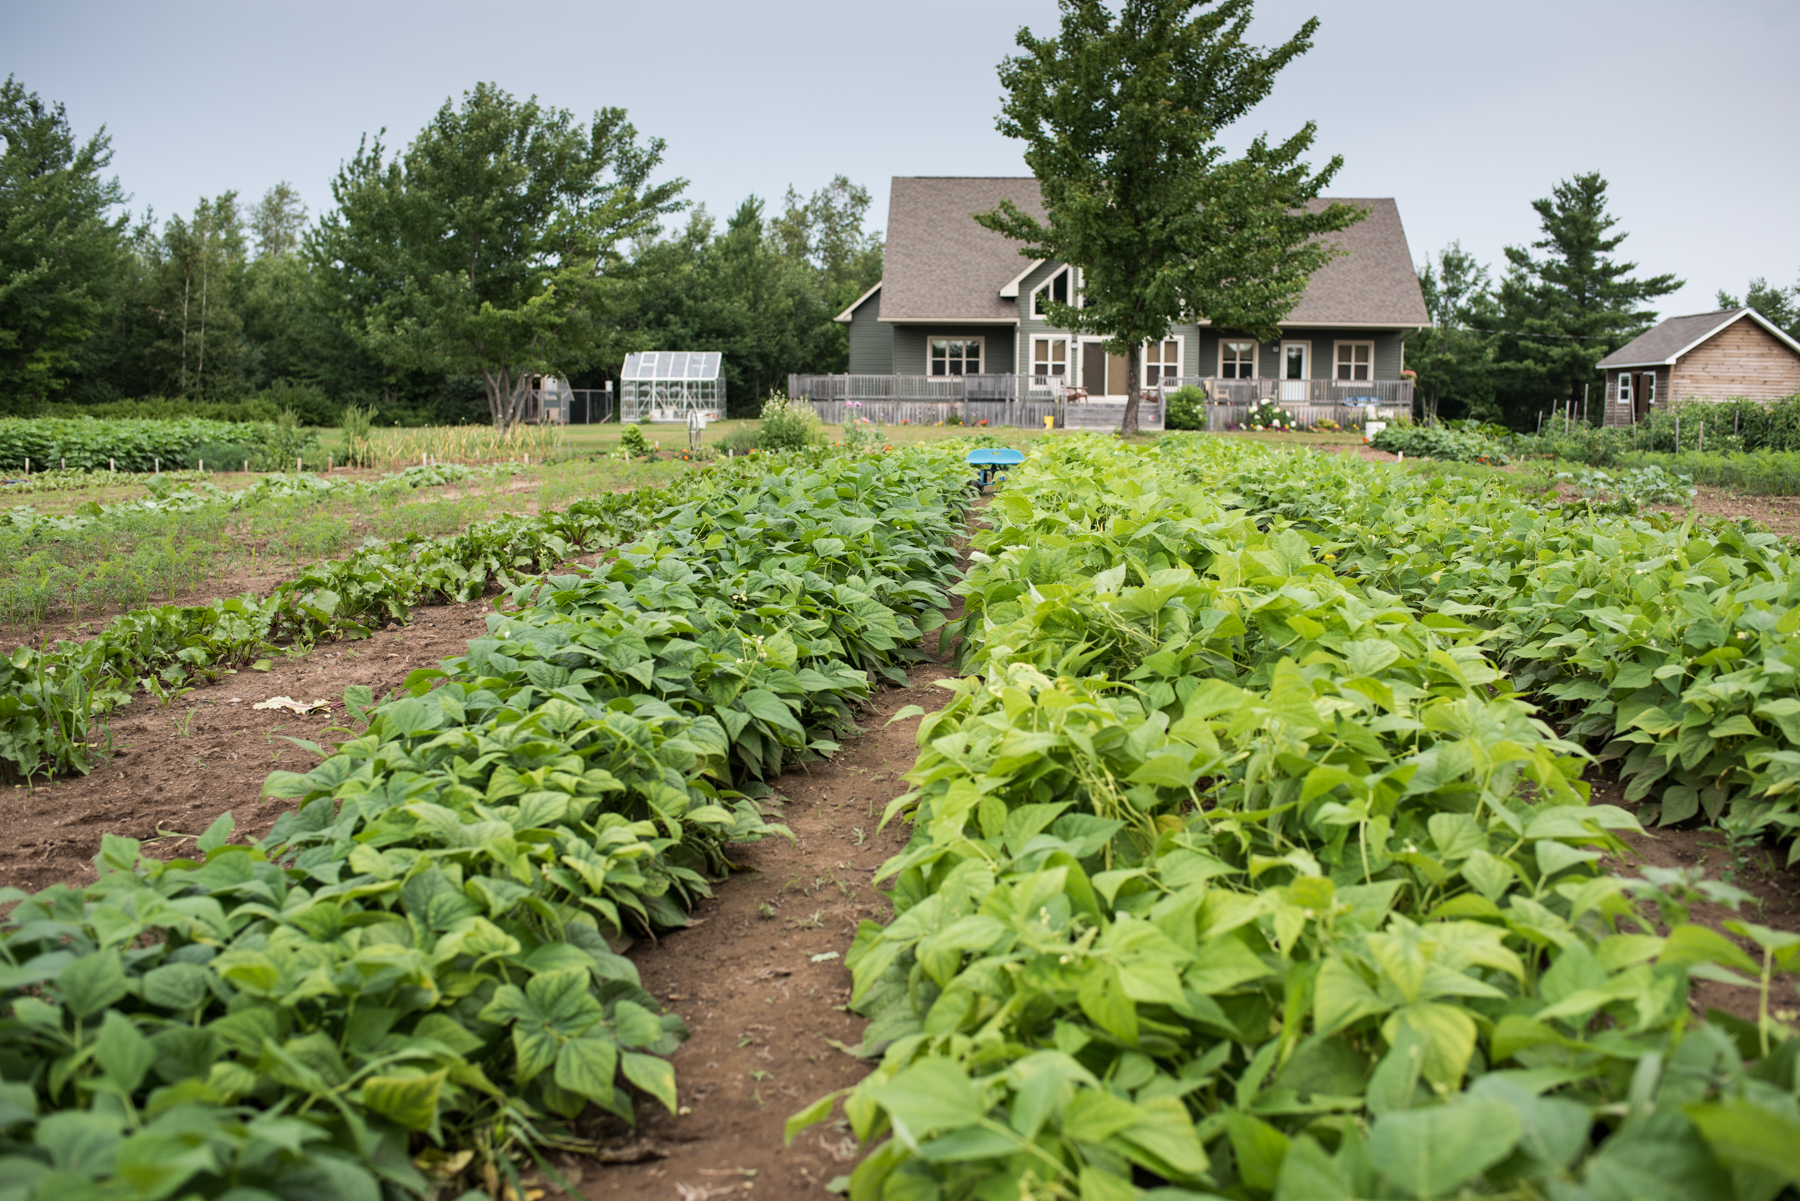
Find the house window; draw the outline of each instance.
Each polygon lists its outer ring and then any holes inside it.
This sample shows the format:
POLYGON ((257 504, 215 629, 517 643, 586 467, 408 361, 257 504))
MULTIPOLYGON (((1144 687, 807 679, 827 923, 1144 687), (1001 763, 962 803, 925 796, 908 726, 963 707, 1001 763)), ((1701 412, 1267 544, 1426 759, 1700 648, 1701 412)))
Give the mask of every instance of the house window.
POLYGON ((1617 377, 1617 400, 1620 405, 1629 405, 1632 401, 1632 377, 1630 372, 1620 372, 1617 377))
POLYGON ((1373 342, 1337 342, 1335 346, 1335 379, 1339 381, 1366 381, 1372 379, 1373 342))
POLYGON ((1066 377, 1069 373, 1069 345, 1067 339, 1037 338, 1032 341, 1032 375, 1039 378, 1056 377, 1066 377))
POLYGON ((1072 271, 1065 267, 1058 270, 1033 293, 1033 314, 1040 317, 1047 316, 1047 304, 1052 301, 1064 304, 1071 304, 1071 295, 1072 271))
POLYGON ((1173 384, 1180 374, 1181 362, 1181 341, 1174 339, 1148 343, 1143 353, 1144 367, 1143 388, 1154 388, 1164 384, 1173 384))
POLYGON ((1258 345, 1254 340, 1240 341, 1220 341, 1220 377, 1227 379, 1246 379, 1255 377, 1258 345))
POLYGON ((1643 380, 1643 388, 1646 405, 1654 405, 1656 401, 1656 376, 1655 371, 1644 373, 1643 380))
POLYGON ((970 338, 934 338, 929 340, 929 371, 932 376, 979 374, 982 369, 983 337, 970 338))

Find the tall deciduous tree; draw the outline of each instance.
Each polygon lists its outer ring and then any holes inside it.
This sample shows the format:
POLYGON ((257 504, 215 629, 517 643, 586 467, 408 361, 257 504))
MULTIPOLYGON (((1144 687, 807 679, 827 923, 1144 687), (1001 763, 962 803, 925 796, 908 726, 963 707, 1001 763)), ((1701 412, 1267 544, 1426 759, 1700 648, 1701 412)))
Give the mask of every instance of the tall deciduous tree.
POLYGON ((611 349, 608 270, 619 261, 618 243, 653 229, 661 216, 679 209, 684 180, 650 181, 664 153, 661 139, 640 140, 623 109, 602 109, 584 126, 570 112, 515 99, 493 84, 480 84, 457 105, 449 100, 403 154, 390 159, 379 139, 364 143, 332 183, 336 207, 308 238, 308 253, 353 332, 372 353, 388 364, 482 377, 494 426, 504 431, 519 418, 534 373, 574 372, 611 349))
POLYGON ((1420 265, 1418 271, 1421 289, 1433 325, 1408 340, 1406 360, 1417 375, 1417 391, 1426 419, 1436 419, 1447 401, 1450 416, 1493 420, 1499 416, 1495 403, 1493 335, 1483 331, 1495 321, 1495 299, 1488 268, 1454 241, 1433 260, 1420 265))
POLYGON ((1645 304, 1684 286, 1672 273, 1637 279, 1637 263, 1617 261, 1612 255, 1629 235, 1610 232, 1619 221, 1607 212, 1607 183, 1597 171, 1559 182, 1550 197, 1532 201, 1543 235, 1527 247, 1506 247, 1508 271, 1500 286, 1501 327, 1496 353, 1504 372, 1510 422, 1519 428, 1530 424, 1532 410, 1567 400, 1579 404, 1584 386, 1598 383, 1597 362, 1652 325, 1657 313, 1645 304))
POLYGON ((1229 160, 1217 137, 1271 93, 1278 72, 1310 47, 1316 18, 1282 45, 1263 50, 1246 42, 1254 0, 1124 0, 1116 16, 1102 0, 1061 0, 1061 29, 1055 38, 1039 38, 1022 28, 1015 39, 1023 53, 1004 59, 999 74, 1007 94, 997 128, 1025 143, 1025 159, 1039 181, 1047 220, 1039 221, 1010 202, 976 217, 984 226, 1025 243, 1023 256, 1074 263, 1083 273, 1080 304, 1050 303, 1047 318, 1059 327, 1107 336, 1107 350, 1127 357, 1129 383, 1121 433, 1137 432, 1142 345, 1164 337, 1172 323, 1204 319, 1269 340, 1300 297, 1309 278, 1334 252, 1319 236, 1349 226, 1364 214, 1350 205, 1307 208, 1342 165, 1338 157, 1314 173, 1302 159, 1316 132, 1312 122, 1276 145, 1259 135, 1241 157, 1229 160))
POLYGON ((10 403, 38 404, 64 387, 77 364, 80 348, 100 329, 120 277, 126 216, 111 211, 125 200, 117 179, 103 176, 111 157, 110 140, 104 129, 78 145, 62 105, 49 105, 9 75, 0 89, 0 299, 0 394, 10 403))

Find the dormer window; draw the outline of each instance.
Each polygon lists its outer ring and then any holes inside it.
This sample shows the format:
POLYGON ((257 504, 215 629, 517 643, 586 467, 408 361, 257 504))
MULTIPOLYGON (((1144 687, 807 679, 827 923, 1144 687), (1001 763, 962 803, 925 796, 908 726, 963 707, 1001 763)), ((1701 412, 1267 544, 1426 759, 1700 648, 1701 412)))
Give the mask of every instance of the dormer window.
POLYGON ((1053 302, 1064 304, 1079 303, 1071 298, 1076 294, 1073 269, 1067 266, 1059 269, 1033 292, 1033 316, 1046 317, 1048 303, 1053 302))

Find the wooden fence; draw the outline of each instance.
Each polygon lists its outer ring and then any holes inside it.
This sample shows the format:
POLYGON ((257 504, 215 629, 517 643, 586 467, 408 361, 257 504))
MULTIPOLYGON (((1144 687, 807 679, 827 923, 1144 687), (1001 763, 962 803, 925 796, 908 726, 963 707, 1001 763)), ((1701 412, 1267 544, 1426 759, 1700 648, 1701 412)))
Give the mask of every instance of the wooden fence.
MULTIPOLYGON (((1097 429, 1118 427, 1124 408, 1123 402, 1063 400, 1055 378, 1012 374, 985 374, 956 376, 879 375, 790 375, 788 396, 811 400, 821 420, 832 425, 864 418, 886 425, 918 425, 959 424, 1040 428, 1048 416, 1059 426, 1097 429)), ((1163 403, 1153 392, 1140 398, 1139 428, 1154 430, 1163 429, 1163 403)))

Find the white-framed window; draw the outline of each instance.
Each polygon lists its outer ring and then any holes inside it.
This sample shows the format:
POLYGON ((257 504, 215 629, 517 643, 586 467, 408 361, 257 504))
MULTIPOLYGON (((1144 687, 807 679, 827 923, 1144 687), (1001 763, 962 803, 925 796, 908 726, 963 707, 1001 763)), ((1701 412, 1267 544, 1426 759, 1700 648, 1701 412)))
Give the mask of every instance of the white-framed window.
POLYGON ((1284 341, 1281 345, 1281 379, 1293 381, 1302 381, 1310 378, 1310 359, 1311 343, 1306 341, 1284 341))
POLYGON ((1032 339, 1032 376, 1041 378, 1070 376, 1069 356, 1070 350, 1069 341, 1064 338, 1040 338, 1032 339))
POLYGON ((1059 269, 1044 281, 1032 294, 1032 314, 1041 317, 1047 316, 1047 303, 1051 301, 1066 304, 1076 303, 1072 298, 1075 294, 1075 274, 1073 269, 1065 266, 1059 269))
POLYGON ((1647 405, 1654 405, 1656 401, 1656 374, 1653 370, 1644 374, 1643 384, 1644 398, 1647 405))
POLYGON ((1633 399, 1632 390, 1632 374, 1627 371, 1620 371, 1617 377, 1617 402, 1622 405, 1630 405, 1633 399))
POLYGON ((1341 341, 1334 344, 1334 378, 1339 381, 1365 381, 1373 379, 1373 342, 1353 341, 1341 341))
POLYGON ((1143 388, 1154 388, 1166 383, 1171 384, 1181 375, 1182 355, 1183 347, 1180 339, 1169 339, 1158 342, 1147 343, 1142 354, 1143 368, 1143 388))
POLYGON ((928 339, 928 371, 933 376, 981 374, 985 338, 981 337, 953 338, 935 338, 928 339))
POLYGON ((1219 377, 1227 379, 1245 379, 1257 377, 1258 344, 1253 340, 1221 340, 1219 347, 1219 377))

